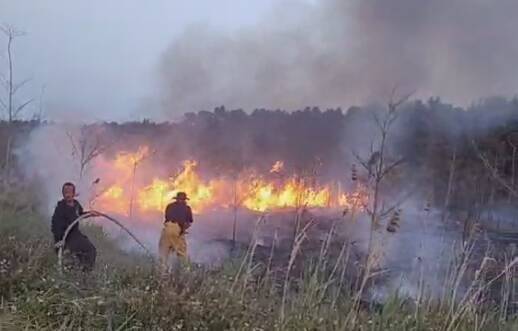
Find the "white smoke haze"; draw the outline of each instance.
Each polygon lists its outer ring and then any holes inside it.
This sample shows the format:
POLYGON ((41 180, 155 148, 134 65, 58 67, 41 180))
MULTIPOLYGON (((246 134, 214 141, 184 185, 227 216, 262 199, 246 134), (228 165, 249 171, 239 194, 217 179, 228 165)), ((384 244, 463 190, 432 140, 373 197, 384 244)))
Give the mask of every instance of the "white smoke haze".
MULTIPOLYGON (((371 289, 369 294, 374 300, 383 301, 397 288, 403 296, 415 297, 418 293, 418 284, 422 276, 432 288, 440 289, 442 284, 436 275, 444 271, 451 256, 446 253, 456 239, 455 234, 445 232, 441 225, 439 214, 423 212, 424 202, 419 199, 408 199, 401 207, 403 211, 400 231, 394 234, 382 230, 380 235, 375 236, 376 245, 383 253, 377 268, 388 271, 386 280, 371 289), (419 271, 427 271, 423 276, 419 271)), ((97 189, 91 185, 96 178, 102 179, 98 185, 109 185, 111 177, 118 176, 104 165, 112 159, 106 155, 100 155, 80 180, 77 159, 72 156, 72 148, 67 132, 78 132, 78 127, 70 125, 46 125, 33 131, 28 141, 18 152, 25 176, 31 178, 36 177, 43 184, 42 193, 46 200, 44 213, 49 219, 55 204, 61 197, 60 189, 63 182, 70 181, 77 183, 80 202, 87 208, 91 207, 103 211, 102 206, 89 203, 97 189)), ((231 246, 233 219, 232 211, 218 210, 205 212, 195 215, 195 222, 188 235, 189 254, 192 261, 211 267, 219 267, 232 256, 231 246)), ((262 214, 241 209, 237 213, 237 244, 244 248, 254 239, 259 247, 268 251, 274 243, 280 257, 289 252, 296 212, 268 212, 261 223, 256 223, 262 214)), ((307 221, 314 218, 315 224, 308 232, 308 246, 301 251, 301 255, 316 256, 325 240, 334 221, 337 227, 334 237, 338 243, 351 242, 357 254, 364 255, 368 248, 370 221, 367 215, 360 214, 354 222, 347 216, 342 218, 341 211, 328 211, 310 210, 302 216, 307 221)), ((125 224, 145 245, 153 254, 158 255, 158 243, 164 215, 159 211, 147 212, 137 212, 133 215, 111 214, 125 224)), ((116 226, 99 218, 93 222, 102 226, 125 250, 139 252, 140 248, 116 226)), ((165 172, 158 163, 150 158, 139 165, 139 175, 136 180, 141 180, 150 174, 165 172)))
MULTIPOLYGON (((26 143, 16 151, 25 178, 36 179, 42 184, 38 189, 43 201, 43 214, 48 216, 48 223, 57 201, 61 199, 61 187, 64 182, 70 181, 76 184, 78 199, 85 209, 98 209, 102 211, 103 206, 97 204, 96 196, 106 188, 111 186, 121 174, 107 164, 113 161, 113 156, 102 154, 90 162, 81 177, 78 161, 78 156, 74 151, 70 136, 77 140, 81 127, 71 124, 43 125, 32 131, 26 143), (93 183, 100 178, 98 183, 93 183)), ((228 242, 231 238, 233 214, 226 212, 210 212, 206 214, 195 215, 196 222, 190 231, 189 242, 189 252, 194 262, 210 265, 219 265, 230 255, 228 242)), ((158 254, 158 241, 164 218, 163 213, 150 211, 141 213, 137 212, 131 217, 126 214, 118 214, 114 215, 139 237, 154 254, 158 254)), ((135 178, 135 185, 149 183, 151 177, 162 175, 164 179, 171 175, 171 163, 162 164, 163 159, 155 159, 151 156, 139 163, 135 178)), ((258 215, 242 209, 239 213, 238 240, 245 245, 249 243, 258 215)), ((123 247, 131 250, 140 249, 128 236, 122 235, 120 229, 101 220, 100 223, 110 235, 119 239, 123 247)), ((141 145, 145 145, 144 139, 141 145)), ((272 235, 267 233, 267 237, 272 235)))
MULTIPOLYGON (((78 160, 73 154, 73 149, 69 134, 76 136, 80 129, 78 125, 66 124, 42 126, 32 131, 26 144, 17 150, 17 155, 23 168, 25 178, 37 179, 43 185, 38 188, 43 200, 43 207, 42 214, 47 216, 50 232, 50 219, 57 201, 62 200, 61 187, 64 182, 70 181, 76 184, 78 199, 85 209, 96 208, 95 203, 90 203, 98 190, 92 183, 98 178, 102 179, 98 185, 109 186, 111 181, 110 176, 117 176, 116 173, 107 172, 103 154, 93 161, 80 179, 78 160)), ((214 216, 207 220, 201 217, 192 228, 193 235, 189 237, 189 252, 194 262, 210 265, 220 265, 224 258, 228 257, 229 251, 228 246, 211 241, 215 238, 222 238, 223 231, 229 232, 229 222, 224 223, 226 230, 222 228, 221 224, 215 223, 214 216), (216 227, 215 232, 203 230, 211 227, 216 227)), ((158 256, 158 242, 163 220, 163 215, 159 213, 144 213, 130 218, 126 215, 114 215, 142 240, 149 250, 158 256)), ((101 218, 93 222, 102 226, 123 248, 134 251, 139 251, 140 247, 117 227, 101 218)), ((157 174, 157 163, 151 165, 152 170, 143 165, 141 171, 149 173, 157 174)))
POLYGON ((515 36, 518 26, 515 14, 518 10, 518 2, 511 0, 452 0, 423 1, 403 0, 388 1, 376 0, 321 0, 310 4, 298 2, 283 3, 269 16, 255 26, 232 34, 219 32, 208 26, 193 26, 171 45, 162 58, 160 69, 165 114, 213 108, 222 104, 230 108, 300 109, 308 106, 335 107, 387 99, 393 87, 397 86, 404 90, 416 90, 419 98, 439 95, 444 99, 464 106, 480 98, 493 95, 515 95, 518 90, 518 79, 512 70, 518 63, 518 42, 515 36))
POLYGON ((79 181, 79 170, 76 166, 77 162, 72 155, 72 146, 69 142, 66 131, 74 132, 78 127, 74 125, 67 125, 65 126, 44 126, 32 131, 26 144, 22 145, 16 152, 17 156, 20 160, 20 164, 23 168, 23 173, 30 178, 37 178, 41 179, 43 186, 39 188, 42 194, 46 199, 44 209, 45 214, 50 214, 53 210, 57 201, 62 198, 61 193, 61 187, 64 182, 70 181, 76 183, 77 191, 81 199, 84 199, 85 184, 79 181))
MULTIPOLYGON (((255 26, 235 33, 226 33, 200 25, 191 27, 169 47, 160 60, 158 86, 162 94, 163 117, 170 119, 183 112, 211 109, 222 104, 229 108, 298 109, 314 105, 324 108, 381 101, 385 102, 395 85, 405 91, 416 90, 418 98, 436 94, 455 103, 466 104, 477 98, 497 94, 514 95, 518 89, 518 79, 513 70, 518 60, 517 20, 518 2, 509 0, 485 1, 479 0, 427 1, 397 0, 393 1, 371 0, 323 0, 311 3, 283 2, 271 15, 255 26)), ((382 299, 394 289, 401 289, 411 297, 417 296, 419 277, 424 277, 432 288, 441 288, 436 275, 444 273, 452 244, 459 238, 441 228, 438 213, 423 213, 424 200, 413 198, 403 204, 401 230, 393 235, 385 232, 376 239, 383 252, 379 267, 390 270, 390 279, 371 294, 382 299)), ((92 196, 98 189, 93 183, 99 177, 102 186, 109 185, 117 175, 103 170, 103 159, 110 160, 110 156, 103 154, 81 178, 67 132, 77 132, 79 124, 43 126, 33 131, 28 142, 17 151, 25 176, 43 181, 42 194, 46 199, 45 212, 49 217, 57 200, 61 198, 61 184, 67 180, 77 183, 80 201, 87 209, 92 196)), ((228 212, 198 214, 188 237, 189 251, 193 261, 207 265, 219 265, 229 257, 233 215, 228 212)), ((324 226, 310 230, 312 240, 322 243, 332 220, 339 220, 339 239, 353 241, 363 255, 366 251, 370 226, 368 218, 364 215, 353 224, 346 224, 340 214, 321 214, 314 216, 324 226)), ((159 212, 127 216, 115 214, 156 254, 163 217, 159 212)), ((260 227, 259 246, 271 246, 276 230, 281 242, 288 242, 291 234, 293 216, 271 214, 260 227)), ((356 146, 359 152, 365 151, 374 137, 371 123, 360 121, 356 130, 348 130, 347 147, 356 146)), ((252 237, 258 214, 240 209, 237 231, 240 244, 247 245, 252 237)), ((159 161, 139 164, 139 173, 169 175, 168 158, 163 156, 159 161)), ((197 140, 175 141, 179 155, 190 149, 196 149, 197 140)), ((250 142, 232 140, 233 136, 228 134, 229 141, 244 150, 250 142)), ((121 244, 128 250, 138 249, 127 237, 121 244)), ((121 231, 109 226, 104 227, 112 236, 118 237, 121 231)), ((242 152, 250 159, 253 150, 242 152)), ((132 143, 138 143, 141 137, 135 137, 132 143)))

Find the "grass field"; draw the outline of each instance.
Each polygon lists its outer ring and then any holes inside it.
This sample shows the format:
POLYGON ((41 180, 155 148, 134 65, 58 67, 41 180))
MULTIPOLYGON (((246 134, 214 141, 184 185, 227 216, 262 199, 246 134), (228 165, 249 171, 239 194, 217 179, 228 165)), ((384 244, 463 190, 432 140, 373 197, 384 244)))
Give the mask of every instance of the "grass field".
MULTIPOLYGON (((518 321, 506 312, 505 301, 483 300, 485 285, 478 283, 463 293, 456 293, 455 282, 440 301, 428 299, 425 293, 416 300, 402 299, 396 293, 380 306, 373 307, 359 299, 362 281, 347 279, 347 251, 336 259, 327 258, 324 250, 320 257, 306 262, 302 273, 285 275, 292 266, 289 260, 284 270, 271 271, 268 262, 253 259, 255 248, 253 244, 238 258, 228 261, 221 268, 209 270, 196 266, 180 268, 165 276, 159 274, 147 257, 121 251, 113 240, 106 236, 99 226, 83 225, 83 229, 97 246, 98 258, 96 269, 87 275, 71 270, 61 273, 57 266, 57 259, 52 248, 48 223, 29 206, 21 204, 4 204, 0 217, 0 330, 427 330, 518 330, 518 321)), ((291 256, 299 253, 296 244, 291 256)))

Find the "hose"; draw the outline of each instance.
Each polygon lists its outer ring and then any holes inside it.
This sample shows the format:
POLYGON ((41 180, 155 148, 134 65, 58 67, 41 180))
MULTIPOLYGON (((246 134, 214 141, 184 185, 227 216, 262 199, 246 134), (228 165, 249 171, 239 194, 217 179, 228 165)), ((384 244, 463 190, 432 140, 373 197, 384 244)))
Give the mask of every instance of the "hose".
POLYGON ((116 219, 106 214, 102 213, 93 210, 80 216, 71 223, 67 228, 60 243, 58 250, 58 263, 60 271, 64 270, 63 269, 63 250, 64 250, 67 238, 72 228, 82 220, 87 218, 92 217, 92 212, 97 214, 97 216, 102 217, 114 223, 127 232, 130 237, 145 251, 150 258, 154 261, 153 255, 145 245, 143 245, 141 241, 126 227, 120 222, 116 219))

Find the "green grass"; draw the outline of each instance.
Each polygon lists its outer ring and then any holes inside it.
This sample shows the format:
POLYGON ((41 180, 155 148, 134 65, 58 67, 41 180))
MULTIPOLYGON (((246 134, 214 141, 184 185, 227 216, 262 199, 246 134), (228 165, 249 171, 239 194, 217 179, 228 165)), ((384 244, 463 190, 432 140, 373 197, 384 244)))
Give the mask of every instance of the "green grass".
POLYGON ((518 323, 510 319, 501 321, 498 306, 470 307, 453 323, 450 317, 460 307, 423 304, 416 314, 415 303, 404 300, 395 294, 379 309, 359 308, 354 299, 356 292, 350 290, 351 284, 341 276, 347 263, 331 263, 331 259, 320 258, 307 263, 303 273, 286 279, 285 275, 266 272, 267 266, 251 258, 252 253, 244 254, 243 259, 230 261, 218 270, 208 270, 198 267, 178 269, 166 276, 161 276, 145 257, 125 253, 95 225, 84 227, 98 248, 98 262, 95 271, 87 275, 72 271, 60 274, 52 247, 48 223, 29 208, 21 209, 1 211, 0 219, 0 330, 374 330, 518 330, 518 323))

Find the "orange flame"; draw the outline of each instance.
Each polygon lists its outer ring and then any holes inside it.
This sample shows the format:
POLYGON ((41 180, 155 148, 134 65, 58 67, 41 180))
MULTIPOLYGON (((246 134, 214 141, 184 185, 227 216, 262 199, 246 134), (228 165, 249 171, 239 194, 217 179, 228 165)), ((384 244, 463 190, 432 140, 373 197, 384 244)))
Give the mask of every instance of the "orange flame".
POLYGON ((127 175, 131 175, 132 172, 136 164, 140 163, 143 159, 149 155, 149 148, 146 146, 140 147, 136 153, 131 153, 123 152, 118 154, 114 162, 114 166, 117 170, 122 172, 127 175))
MULTIPOLYGON (((113 162, 105 165, 104 170, 116 173, 116 182, 105 190, 100 196, 98 203, 104 210, 128 215, 131 204, 137 212, 162 212, 178 192, 182 191, 187 193, 190 199, 189 203, 195 213, 202 213, 207 210, 232 206, 242 207, 253 211, 262 212, 286 208, 355 208, 362 209, 369 195, 360 190, 353 193, 343 193, 339 190, 333 189, 334 185, 322 185, 310 184, 308 180, 295 176, 275 180, 256 175, 232 180, 221 178, 204 180, 197 171, 197 161, 188 160, 183 162, 183 169, 176 175, 168 179, 153 177, 145 184, 135 183, 135 173, 136 165, 149 155, 148 147, 142 147, 135 153, 119 153, 113 162)), ((276 161, 269 173, 277 173, 283 170, 284 165, 283 161, 276 161)))
POLYGON ((190 203, 195 211, 202 210, 210 205, 213 198, 214 185, 203 183, 200 177, 195 171, 197 164, 195 161, 188 161, 183 162, 184 167, 183 171, 175 177, 167 181, 162 180, 155 178, 149 186, 143 188, 138 194, 138 200, 140 208, 144 211, 153 210, 163 210, 166 204, 170 202, 177 193, 181 191, 188 192, 190 203))

